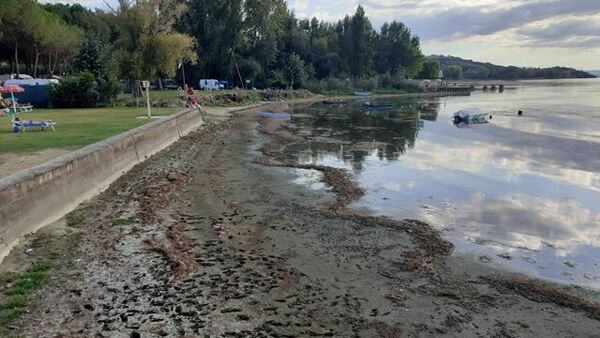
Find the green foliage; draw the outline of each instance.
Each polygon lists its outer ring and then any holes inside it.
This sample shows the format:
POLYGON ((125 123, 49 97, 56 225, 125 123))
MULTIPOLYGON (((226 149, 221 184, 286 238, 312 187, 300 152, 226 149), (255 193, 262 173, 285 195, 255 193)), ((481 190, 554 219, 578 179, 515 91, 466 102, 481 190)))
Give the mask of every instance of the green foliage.
POLYGON ((55 84, 50 87, 49 94, 50 100, 54 108, 87 108, 96 107, 97 103, 99 100, 99 93, 95 90, 96 85, 94 76, 90 73, 84 73, 79 74, 78 76, 70 76, 62 79, 59 84, 55 84))
POLYGON ((423 67, 419 74, 418 73, 418 78, 423 79, 437 79, 441 76, 439 76, 441 68, 440 63, 434 60, 432 61, 428 60, 423 63, 423 67))
POLYGON ((403 24, 395 21, 390 24, 385 23, 381 28, 381 32, 378 37, 376 60, 377 68, 379 72, 389 72, 393 75, 403 74, 410 76, 414 76, 419 69, 423 58, 420 49, 420 44, 417 38, 412 36, 410 30, 403 24))
POLYGON ((298 88, 305 82, 308 76, 305 63, 302 60, 299 55, 295 54, 291 54, 288 58, 286 66, 286 79, 291 89, 298 88))
POLYGON ((88 72, 97 77, 104 71, 107 51, 107 47, 100 39, 87 37, 81 44, 78 55, 74 58, 74 69, 79 72, 88 72))
POLYGON ((188 76, 194 82, 201 78, 212 78, 225 79, 239 83, 234 61, 234 55, 242 77, 251 80, 259 87, 272 86, 276 87, 305 86, 308 79, 328 79, 332 77, 347 78, 372 78, 377 74, 391 73, 395 75, 414 76, 421 68, 423 58, 419 41, 403 24, 396 22, 384 25, 384 33, 377 34, 361 5, 354 14, 334 23, 322 22, 316 19, 297 19, 283 0, 259 0, 237 1, 213 0, 191 0, 187 2, 189 9, 179 22, 180 27, 199 41, 198 50, 200 61, 188 76), (301 75, 300 68, 306 73, 306 79, 296 79, 294 74, 301 75), (305 65, 299 68, 301 60, 305 65), (291 55, 297 56, 291 61, 291 55))
POLYGON ((489 79, 504 80, 527 79, 547 79, 570 78, 590 78, 595 76, 587 72, 581 71, 571 68, 560 67, 544 68, 523 68, 512 66, 506 67, 492 64, 473 61, 450 56, 439 56, 436 55, 427 57, 430 60, 440 61, 445 77, 455 79, 461 78, 468 79, 489 79), (462 68, 462 77, 457 77, 456 73, 459 68, 451 68, 454 66, 462 68), (447 73, 449 68, 450 72, 451 78, 447 73))
MULTIPOLYGON (((379 86, 393 82, 390 87, 404 86, 403 78, 436 78, 436 64, 424 62, 419 39, 401 22, 384 23, 379 30, 374 29, 363 7, 359 5, 354 13, 334 22, 297 18, 284 0, 170 0, 118 1, 118 6, 106 11, 88 9, 78 4, 41 4, 35 0, 0 0, 0 61, 10 61, 11 72, 26 71, 34 76, 38 73, 72 75, 83 71, 92 73, 96 79, 100 104, 109 104, 116 88, 114 78, 124 80, 135 90, 137 81, 182 76, 177 67, 183 60, 187 83, 194 84, 201 78, 216 78, 240 85, 240 81, 250 80, 258 87, 301 87, 324 80, 336 88, 346 87, 345 79, 375 79, 379 86), (341 84, 330 79, 340 78, 341 84)), ((434 56, 429 60, 439 61, 447 79, 489 79, 592 77, 589 73, 558 67, 541 69, 533 68, 503 67, 450 57, 434 56)))
POLYGON ((75 26, 83 30, 88 38, 92 38, 108 42, 114 33, 112 28, 108 20, 109 16, 102 12, 95 12, 86 8, 79 4, 68 4, 56 3, 54 4, 43 4, 42 8, 47 11, 56 15, 63 21, 69 25, 75 26))
POLYGON ((102 76, 97 78, 92 74, 88 72, 83 72, 75 76, 70 76, 62 78, 58 84, 51 85, 49 92, 49 97, 54 108, 91 108, 108 105, 115 101, 121 89, 119 82, 112 78, 106 76, 102 76))
POLYGON ((108 106, 116 101, 119 93, 121 93, 122 89, 120 82, 114 78, 109 76, 104 75, 96 79, 95 90, 98 94, 98 106, 108 106))
POLYGON ((111 221, 112 226, 123 226, 130 225, 136 223, 136 221, 131 219, 115 219, 111 221))
POLYGON ((383 93, 390 92, 421 92, 422 90, 416 82, 407 80, 400 76, 392 76, 388 73, 365 78, 353 78, 341 79, 333 77, 319 80, 309 80, 306 84, 306 88, 315 93, 334 94, 351 94, 356 91, 360 91, 365 90, 383 93))
MULTIPOLYGON (((40 65, 44 66, 45 70, 50 73, 56 70, 60 59, 64 68, 68 68, 68 60, 75 52, 81 36, 81 30, 66 24, 58 16, 44 10, 35 0, 2 0, 0 4, 0 21, 5 23, 2 27, 3 32, 0 41, 0 59, 14 60, 16 64, 24 64, 29 72, 36 76, 40 65)), ((15 66, 15 72, 19 72, 20 68, 15 66)))
POLYGON ((188 35, 180 33, 174 31, 174 25, 185 9, 184 5, 175 0, 150 0, 129 5, 122 1, 120 11, 116 18, 116 25, 120 34, 116 44, 118 51, 116 55, 119 66, 119 72, 122 78, 132 83, 139 80, 148 80, 163 74, 169 76, 175 75, 178 63, 183 60, 193 64, 197 61, 199 55, 195 52, 196 40, 188 35))
POLYGON ((455 80, 459 80, 463 79, 463 71, 462 67, 456 65, 452 65, 447 67, 446 67, 444 71, 444 77, 447 79, 455 80))

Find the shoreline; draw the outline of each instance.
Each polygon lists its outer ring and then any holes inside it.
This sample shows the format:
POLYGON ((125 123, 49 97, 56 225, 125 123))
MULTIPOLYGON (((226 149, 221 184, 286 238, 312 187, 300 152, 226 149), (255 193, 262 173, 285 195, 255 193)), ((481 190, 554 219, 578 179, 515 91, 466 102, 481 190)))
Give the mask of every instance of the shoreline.
MULTIPOLYGON (((55 148, 49 148, 44 150, 28 153, 8 153, 0 154, 0 179, 6 177, 13 175, 21 171, 27 170, 41 165, 53 159, 58 155, 63 155, 74 152, 84 147, 71 149, 55 148)), ((263 101, 256 103, 240 106, 233 105, 229 106, 200 106, 204 113, 219 116, 224 118, 232 112, 265 106, 278 103, 285 104, 306 104, 319 102, 325 99, 336 99, 353 100, 361 98, 351 95, 328 96, 315 93, 313 97, 307 98, 278 101, 263 101)), ((404 97, 437 97, 450 95, 447 93, 400 93, 396 94, 380 94, 369 96, 375 98, 404 97)), ((112 137, 126 133, 126 132, 114 135, 112 137)))
MULTIPOLYGON (((296 170, 327 168, 294 168, 263 166, 257 158, 270 155, 273 162, 286 144, 294 142, 299 137, 273 124, 260 127, 253 115, 259 107, 202 128, 139 165, 114 183, 108 190, 67 216, 68 225, 35 234, 11 254, 11 261, 23 263, 51 259, 55 264, 49 284, 32 297, 29 313, 14 325, 13 333, 29 335, 73 335, 114 334, 239 336, 269 334, 395 337, 423 334, 474 335, 589 335, 596 331, 600 305, 585 300, 586 291, 547 283, 535 284, 455 255, 448 256, 448 250, 430 251, 415 230, 428 230, 428 225, 409 221, 391 224, 379 217, 362 216, 344 211, 345 203, 359 195, 351 177, 339 172, 324 173, 323 179, 333 190, 329 192, 288 183, 296 170)), ((0 305, 7 295, 0 293, 0 305)))

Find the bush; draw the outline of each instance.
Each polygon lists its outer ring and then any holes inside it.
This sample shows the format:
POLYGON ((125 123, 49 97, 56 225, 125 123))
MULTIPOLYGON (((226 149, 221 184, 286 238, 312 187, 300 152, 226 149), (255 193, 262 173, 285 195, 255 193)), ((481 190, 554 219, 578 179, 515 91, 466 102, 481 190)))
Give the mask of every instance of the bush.
POLYGON ((66 77, 61 80, 59 84, 52 85, 50 88, 49 95, 51 101, 54 108, 83 108, 96 107, 99 94, 95 90, 95 79, 93 75, 89 73, 82 73, 79 75, 66 77))
POLYGON ((100 105, 105 105, 114 101, 120 91, 120 86, 115 80, 102 78, 96 79, 91 73, 83 72, 76 76, 65 77, 57 84, 50 87, 49 95, 53 108, 94 108, 100 105))
POLYGON ((118 95, 121 91, 121 84, 117 80, 109 78, 99 78, 97 81, 96 90, 99 95, 98 104, 105 106, 114 103, 116 100, 118 95))

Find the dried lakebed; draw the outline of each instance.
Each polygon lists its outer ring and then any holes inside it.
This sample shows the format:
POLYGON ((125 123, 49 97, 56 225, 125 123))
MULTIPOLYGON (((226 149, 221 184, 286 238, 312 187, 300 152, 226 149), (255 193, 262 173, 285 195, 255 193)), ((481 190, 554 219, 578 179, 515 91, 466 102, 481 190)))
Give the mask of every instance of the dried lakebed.
MULTIPOLYGON (((457 335, 508 336, 589 336, 597 333, 600 323, 599 295, 589 290, 555 285, 492 269, 470 257, 453 253, 451 245, 426 223, 410 220, 398 221, 350 212, 345 207, 363 193, 345 171, 327 167, 308 167, 285 161, 280 155, 287 146, 303 139, 276 123, 256 120, 251 110, 222 122, 203 127, 130 171, 102 194, 67 216, 67 226, 50 227, 32 236, 7 258, 4 265, 51 261, 49 282, 32 296, 27 313, 6 328, 9 334, 28 336, 71 336, 138 337, 164 336, 209 337, 294 337, 298 336, 383 337, 457 335), (323 183, 332 189, 313 191, 301 185, 290 184, 296 168, 321 171, 323 183)), ((0 304, 5 304, 11 285, 2 285, 0 304)))

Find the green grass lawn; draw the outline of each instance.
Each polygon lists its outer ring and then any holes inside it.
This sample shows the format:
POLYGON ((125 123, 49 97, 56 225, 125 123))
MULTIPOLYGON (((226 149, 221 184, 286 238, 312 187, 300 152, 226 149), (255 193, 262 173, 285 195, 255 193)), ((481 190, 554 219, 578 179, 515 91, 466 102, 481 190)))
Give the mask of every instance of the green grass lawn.
MULTIPOLYGON (((115 108, 81 109, 35 109, 30 113, 19 114, 20 120, 51 120, 57 123, 56 131, 41 131, 34 129, 21 133, 13 133, 10 117, 6 116, 0 118, 0 153, 23 153, 34 152, 52 148, 67 149, 74 149, 97 142, 149 122, 149 120, 137 118, 146 114, 145 108, 138 108, 119 107, 115 108)), ((151 113, 155 116, 162 116, 172 114, 182 108, 153 108, 151 113)))

